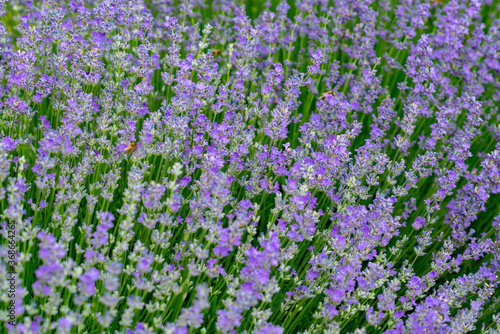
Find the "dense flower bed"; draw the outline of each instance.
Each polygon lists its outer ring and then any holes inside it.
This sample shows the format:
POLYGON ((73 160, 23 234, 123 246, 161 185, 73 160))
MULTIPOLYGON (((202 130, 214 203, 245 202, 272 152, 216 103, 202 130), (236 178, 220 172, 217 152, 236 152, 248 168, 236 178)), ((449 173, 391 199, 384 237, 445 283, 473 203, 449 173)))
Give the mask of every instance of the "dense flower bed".
POLYGON ((329 333, 496 333, 500 328, 500 193, 500 16, 497 1, 464 0, 434 1, 311 0, 274 2, 139 0, 1 0, 0 55, 0 324, 2 333, 252 333, 256 334, 329 333))

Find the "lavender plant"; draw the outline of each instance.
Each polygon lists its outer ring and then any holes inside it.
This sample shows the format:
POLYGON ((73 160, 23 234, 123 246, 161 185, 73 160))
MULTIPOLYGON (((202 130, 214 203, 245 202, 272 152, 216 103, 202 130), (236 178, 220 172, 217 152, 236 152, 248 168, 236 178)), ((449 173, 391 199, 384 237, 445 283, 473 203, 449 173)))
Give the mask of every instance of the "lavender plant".
POLYGON ((500 329, 500 19, 498 2, 490 0, 407 0, 313 0, 250 2, 222 0, 0 0, 1 21, 0 32, 0 325, 4 333, 242 333, 246 334, 387 333, 497 333, 500 329))

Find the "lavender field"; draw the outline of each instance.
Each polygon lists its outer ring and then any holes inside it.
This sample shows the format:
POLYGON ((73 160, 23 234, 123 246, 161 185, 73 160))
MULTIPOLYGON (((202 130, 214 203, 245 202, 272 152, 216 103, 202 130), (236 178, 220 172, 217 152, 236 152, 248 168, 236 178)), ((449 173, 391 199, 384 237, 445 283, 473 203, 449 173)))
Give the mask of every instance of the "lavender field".
POLYGON ((286 1, 190 0, 0 0, 0 333, 333 334, 500 333, 500 2, 493 0, 290 0, 286 1))

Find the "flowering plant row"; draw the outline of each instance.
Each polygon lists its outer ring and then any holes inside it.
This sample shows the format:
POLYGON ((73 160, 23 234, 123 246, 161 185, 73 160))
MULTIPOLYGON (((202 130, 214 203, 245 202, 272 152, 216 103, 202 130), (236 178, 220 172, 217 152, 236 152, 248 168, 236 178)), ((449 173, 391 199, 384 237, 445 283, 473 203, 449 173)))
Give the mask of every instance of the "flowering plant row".
POLYGON ((411 1, 381 0, 313 0, 250 2, 223 0, 0 0, 0 327, 7 333, 243 333, 247 334, 386 333, 497 333, 500 329, 500 112, 500 9, 494 0, 411 1))

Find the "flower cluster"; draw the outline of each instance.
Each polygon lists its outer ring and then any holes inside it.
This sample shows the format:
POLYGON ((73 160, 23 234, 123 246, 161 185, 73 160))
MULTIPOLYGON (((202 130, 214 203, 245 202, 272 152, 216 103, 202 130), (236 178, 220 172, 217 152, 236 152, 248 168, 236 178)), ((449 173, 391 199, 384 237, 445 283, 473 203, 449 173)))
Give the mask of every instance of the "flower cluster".
POLYGON ((209 0, 0 0, 0 326, 10 333, 240 333, 247 334, 386 333, 498 333, 500 325, 500 6, 491 0, 404 1, 340 0, 255 1, 209 0), (8 245, 15 230, 15 251, 8 245))

